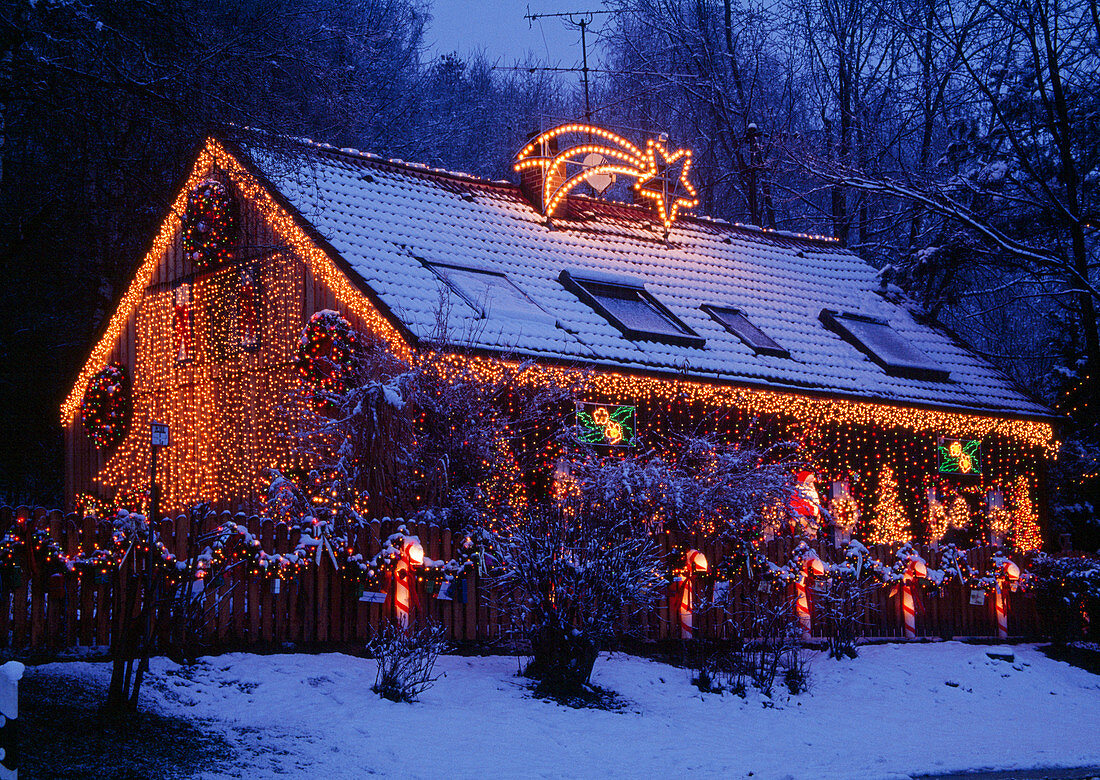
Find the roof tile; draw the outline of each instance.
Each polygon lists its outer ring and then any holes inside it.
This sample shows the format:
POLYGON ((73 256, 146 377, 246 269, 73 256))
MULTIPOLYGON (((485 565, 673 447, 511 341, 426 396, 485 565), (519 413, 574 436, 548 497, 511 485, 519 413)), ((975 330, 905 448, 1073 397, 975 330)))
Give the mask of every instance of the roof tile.
POLYGON ((573 221, 557 220, 552 228, 526 201, 516 186, 305 144, 302 155, 251 149, 254 164, 417 337, 428 337, 434 328, 441 284, 420 260, 502 272, 550 316, 519 323, 491 310, 486 318, 469 306, 452 306, 449 330, 486 349, 520 355, 618 365, 623 368, 679 372, 790 389, 809 387, 840 395, 967 409, 1041 415, 1049 412, 1023 395, 998 370, 942 332, 916 320, 907 310, 879 296, 877 271, 840 245, 703 218, 680 217, 665 244, 648 213, 636 207, 578 197, 573 221), (707 342, 703 348, 646 341, 633 342, 560 284, 558 274, 567 268, 635 278, 707 342), (821 324, 817 317, 823 308, 878 317, 950 372, 951 382, 941 382, 892 376, 821 324), (699 307, 706 303, 736 307, 791 353, 789 358, 756 354, 699 307))

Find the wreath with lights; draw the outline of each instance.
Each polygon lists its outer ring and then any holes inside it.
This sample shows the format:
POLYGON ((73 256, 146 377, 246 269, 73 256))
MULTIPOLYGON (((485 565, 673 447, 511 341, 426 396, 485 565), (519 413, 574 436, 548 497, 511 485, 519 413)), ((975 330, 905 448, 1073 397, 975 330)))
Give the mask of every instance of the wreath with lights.
POLYGON ((323 310, 313 314, 303 330, 299 342, 296 364, 304 384, 316 393, 325 392, 339 393, 344 391, 354 372, 356 359, 360 351, 360 340, 350 323, 342 315, 332 310, 323 310))
POLYGON ((232 259, 238 231, 237 205, 225 184, 215 179, 206 179, 189 192, 183 224, 183 246, 184 256, 200 269, 210 268, 232 259))
POLYGON ((132 408, 130 385, 127 369, 122 363, 114 362, 94 375, 87 386, 81 405, 82 424, 97 448, 109 448, 121 441, 128 431, 132 408))

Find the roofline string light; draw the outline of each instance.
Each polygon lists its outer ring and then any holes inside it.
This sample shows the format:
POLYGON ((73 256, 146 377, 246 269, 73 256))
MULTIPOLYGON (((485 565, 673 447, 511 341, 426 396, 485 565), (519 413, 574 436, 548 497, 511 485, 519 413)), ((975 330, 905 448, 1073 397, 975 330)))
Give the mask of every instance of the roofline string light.
POLYGON ((900 405, 880 404, 852 399, 803 395, 775 390, 713 383, 678 377, 663 377, 616 371, 518 362, 501 357, 435 352, 432 358, 451 366, 456 376, 478 377, 488 381, 498 380, 510 367, 516 381, 529 386, 573 386, 578 384, 601 397, 628 398, 641 402, 653 398, 676 399, 689 405, 698 402, 723 408, 734 408, 755 414, 784 416, 803 421, 900 429, 918 433, 953 432, 978 438, 996 434, 1054 453, 1058 446, 1052 424, 1043 420, 975 414, 900 405))
POLYGON ((617 134, 588 124, 570 123, 541 133, 516 154, 515 172, 541 167, 543 174, 542 198, 546 217, 553 217, 559 206, 573 189, 593 176, 606 173, 628 176, 635 179, 634 189, 638 195, 653 200, 666 231, 670 229, 681 209, 692 208, 698 205, 697 193, 689 179, 691 164, 691 149, 668 150, 664 138, 648 140, 644 151, 617 134), (552 142, 564 136, 581 134, 602 139, 612 145, 588 142, 570 146, 550 156, 544 152, 552 142), (597 154, 614 162, 587 167, 581 161, 589 154, 597 154), (669 182, 666 172, 678 163, 682 166, 674 182, 669 182), (570 176, 566 174, 569 164, 580 166, 580 171, 570 176))

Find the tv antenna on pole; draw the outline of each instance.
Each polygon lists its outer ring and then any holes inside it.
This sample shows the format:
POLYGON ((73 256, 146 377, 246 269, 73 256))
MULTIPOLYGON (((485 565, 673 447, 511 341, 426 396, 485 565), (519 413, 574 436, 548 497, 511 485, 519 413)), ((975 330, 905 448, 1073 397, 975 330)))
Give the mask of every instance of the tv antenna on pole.
POLYGON ((580 30, 582 50, 582 67, 585 101, 585 120, 590 123, 592 119, 590 102, 589 69, 587 59, 586 33, 595 16, 612 14, 609 10, 584 11, 532 14, 528 5, 527 12, 524 17, 531 22, 544 18, 561 18, 566 25, 580 30))

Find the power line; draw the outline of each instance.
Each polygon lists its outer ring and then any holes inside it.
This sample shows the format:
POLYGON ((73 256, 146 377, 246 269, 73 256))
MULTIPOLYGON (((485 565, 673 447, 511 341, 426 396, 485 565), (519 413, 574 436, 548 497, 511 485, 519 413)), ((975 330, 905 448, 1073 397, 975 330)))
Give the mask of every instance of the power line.
MULTIPOLYGON (((625 75, 650 76, 665 78, 693 79, 712 82, 713 78, 697 74, 692 74, 646 71, 589 68, 588 72, 596 74, 625 75)), ((492 66, 496 70, 509 70, 533 73, 537 71, 562 72, 583 72, 581 68, 571 68, 547 66, 492 66)))

